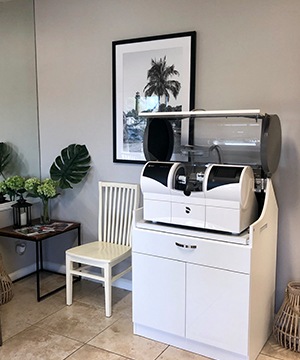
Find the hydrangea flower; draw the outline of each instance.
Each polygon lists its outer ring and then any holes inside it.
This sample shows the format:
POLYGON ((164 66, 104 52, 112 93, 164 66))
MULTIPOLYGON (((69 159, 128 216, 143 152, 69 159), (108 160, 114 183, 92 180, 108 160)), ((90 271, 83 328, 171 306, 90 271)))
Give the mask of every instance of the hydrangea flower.
POLYGON ((57 196, 56 186, 57 186, 56 182, 51 179, 45 179, 37 188, 37 193, 38 193, 40 197, 51 198, 57 196))
POLYGON ((24 188, 25 179, 22 177, 18 175, 14 175, 16 176, 12 176, 6 179, 5 182, 6 185, 9 190, 17 191, 24 188))
POLYGON ((29 193, 29 196, 33 197, 37 197, 37 188, 40 184, 41 186, 41 180, 35 177, 34 177, 26 180, 24 186, 25 190, 29 193))
POLYGON ((53 180, 48 178, 41 181, 40 179, 36 178, 30 178, 25 181, 25 189, 28 193, 28 196, 35 197, 39 197, 43 200, 53 198, 59 195, 57 192, 57 182, 53 180))
POLYGON ((25 191, 24 187, 25 179, 22 177, 18 175, 17 175, 9 177, 5 180, 4 181, 3 190, 5 185, 6 189, 5 193, 9 194, 10 200, 14 200, 16 195, 21 195, 22 197, 22 193, 25 191))

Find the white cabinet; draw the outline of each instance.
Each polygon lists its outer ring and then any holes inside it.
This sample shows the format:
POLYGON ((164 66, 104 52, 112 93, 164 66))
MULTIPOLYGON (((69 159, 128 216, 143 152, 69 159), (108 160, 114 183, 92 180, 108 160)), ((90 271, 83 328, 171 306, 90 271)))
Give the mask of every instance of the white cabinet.
POLYGON ((273 318, 277 230, 277 206, 271 182, 269 180, 264 207, 260 217, 250 228, 248 233, 238 236, 213 233, 208 234, 200 231, 190 231, 170 226, 143 222, 142 209, 136 211, 132 237, 133 281, 133 314, 134 330, 136 334, 192 351, 214 359, 225 360, 254 360, 270 334, 273 318))
POLYGON ((241 353, 247 351, 247 333, 239 330, 248 327, 248 312, 245 308, 249 298, 249 275, 217 269, 149 255, 134 253, 133 258, 133 268, 141 269, 134 274, 134 304, 133 321, 158 330, 215 346, 221 346, 230 351, 241 353), (135 306, 135 304, 143 304, 143 306, 135 306))
POLYGON ((221 347, 229 351, 242 354, 247 352, 248 340, 246 331, 240 331, 248 328, 249 279, 249 275, 222 270, 187 263, 186 284, 186 338, 197 341, 217 347, 221 347))
POLYGON ((136 288, 134 299, 134 312, 133 316, 135 321, 141 324, 180 336, 185 336, 185 264, 181 262, 142 254, 134 254, 133 259, 133 267, 140 270, 135 273, 134 287, 136 288), (144 304, 142 307, 137 304, 144 304))

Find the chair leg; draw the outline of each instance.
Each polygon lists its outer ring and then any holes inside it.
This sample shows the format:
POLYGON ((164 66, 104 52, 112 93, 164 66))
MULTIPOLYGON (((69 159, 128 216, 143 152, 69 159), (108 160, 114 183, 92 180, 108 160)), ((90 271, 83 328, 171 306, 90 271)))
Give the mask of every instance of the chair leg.
POLYGON ((66 304, 68 305, 72 305, 73 291, 73 276, 71 273, 71 269, 73 269, 73 263, 69 258, 67 254, 66 256, 66 304))
POLYGON ((110 266, 108 265, 104 270, 104 282, 105 302, 105 316, 107 317, 111 317, 112 313, 112 280, 111 282, 112 276, 112 271, 110 266))

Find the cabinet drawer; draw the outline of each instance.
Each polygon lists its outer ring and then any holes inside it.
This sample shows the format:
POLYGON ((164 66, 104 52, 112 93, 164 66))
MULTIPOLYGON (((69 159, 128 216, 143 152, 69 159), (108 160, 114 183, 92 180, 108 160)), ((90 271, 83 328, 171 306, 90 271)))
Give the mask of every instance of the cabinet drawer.
POLYGON ((249 274, 250 272, 250 264, 251 248, 247 245, 243 245, 228 243, 220 241, 191 237, 186 236, 147 230, 134 227, 132 234, 132 251, 139 253, 157 256, 192 263, 214 267, 249 274))

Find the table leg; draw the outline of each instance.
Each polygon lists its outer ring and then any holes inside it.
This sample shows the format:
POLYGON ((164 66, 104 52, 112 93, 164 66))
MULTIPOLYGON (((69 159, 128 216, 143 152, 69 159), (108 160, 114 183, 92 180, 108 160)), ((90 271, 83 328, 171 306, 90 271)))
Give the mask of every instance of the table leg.
POLYGON ((39 245, 40 247, 40 270, 43 270, 43 253, 42 246, 43 246, 41 241, 39 245))
MULTIPOLYGON (((40 274, 43 269, 43 258, 42 245, 42 241, 37 241, 36 244, 36 253, 37 273, 36 271, 37 277, 37 301, 39 302, 50 295, 51 295, 57 292, 62 289, 66 288, 66 285, 63 285, 43 295, 41 295, 41 291, 40 286, 41 283, 40 274)), ((77 228, 77 235, 78 233, 77 240, 78 246, 81 245, 81 226, 80 224, 77 228)), ((81 280, 81 276, 73 280, 73 282, 76 282, 81 280)), ((50 272, 55 273, 54 271, 50 271, 45 269, 45 271, 49 271, 50 272)), ((57 273, 57 274, 66 276, 63 274, 57 273)))
POLYGON ((37 301, 39 302, 41 298, 40 293, 40 268, 39 261, 40 263, 39 254, 39 250, 40 242, 38 241, 36 241, 36 274, 37 292, 37 301))
POLYGON ((78 227, 78 236, 77 240, 78 242, 78 246, 81 245, 81 223, 78 227))

